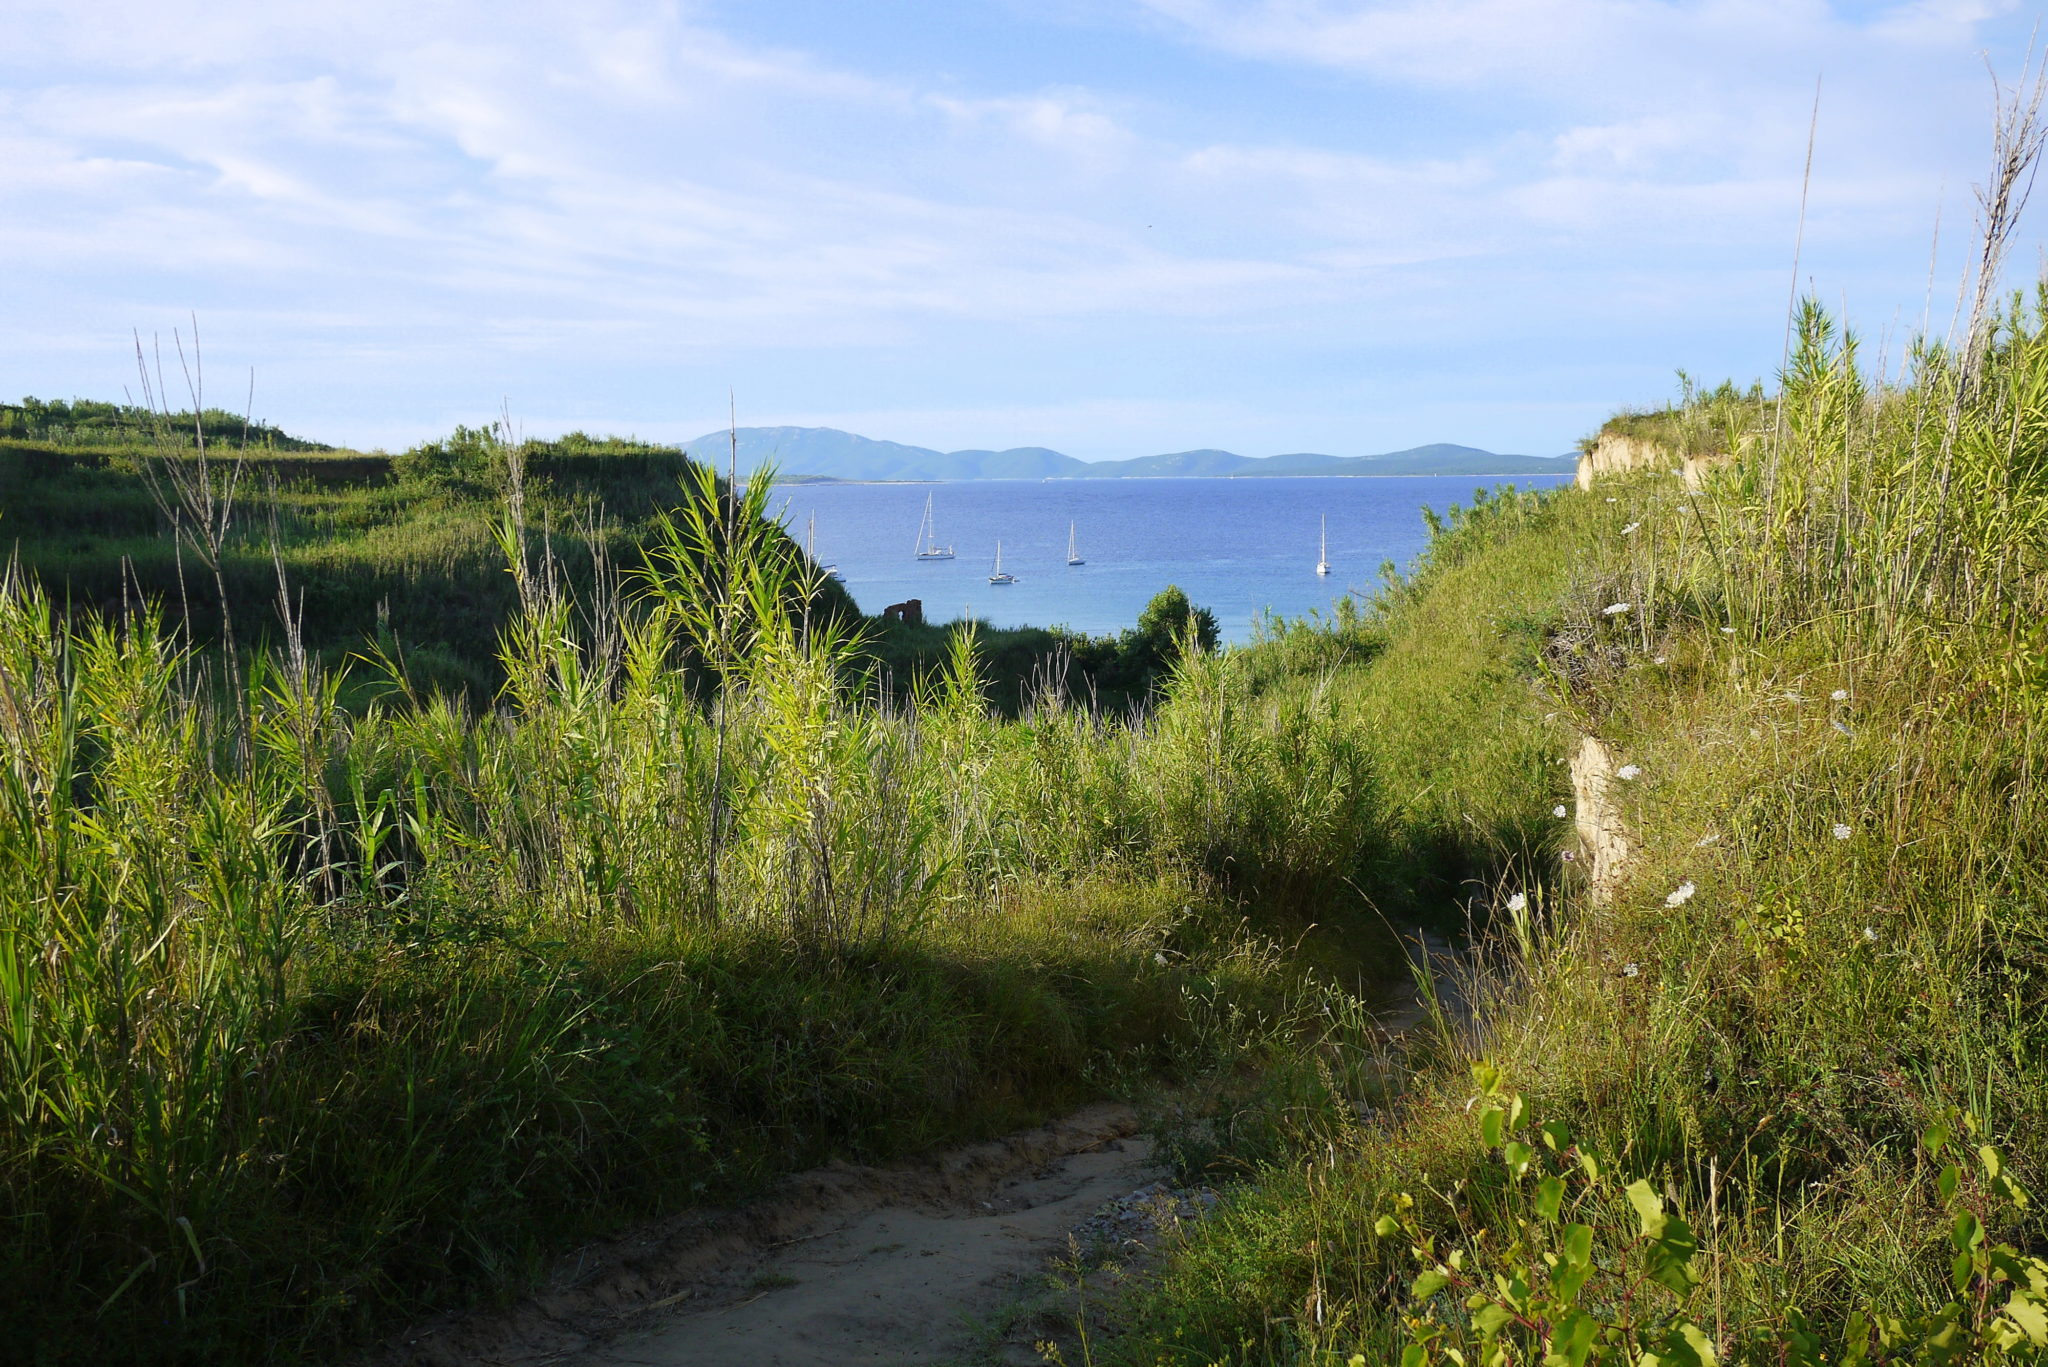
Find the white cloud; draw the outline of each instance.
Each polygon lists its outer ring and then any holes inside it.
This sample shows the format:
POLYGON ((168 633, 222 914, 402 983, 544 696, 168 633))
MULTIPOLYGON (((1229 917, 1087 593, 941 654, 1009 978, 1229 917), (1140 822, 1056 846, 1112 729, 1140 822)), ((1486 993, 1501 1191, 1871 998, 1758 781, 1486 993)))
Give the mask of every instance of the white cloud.
POLYGON ((1860 44, 1970 46, 1983 22, 2013 8, 2011 4, 1971 0, 1927 0, 1880 11, 1862 23, 1817 0, 1395 0, 1136 0, 1201 42, 1250 56, 1353 70, 1408 84, 1506 88, 1564 105, 1636 101, 1728 84, 1755 85, 1779 79, 1789 70, 1854 65, 1860 44))
POLYGON ((1870 30, 1876 35, 1901 44, 1970 42, 1983 22, 2012 13, 2019 8, 2017 0, 1916 0, 1879 13, 1870 30))
MULTIPOLYGON (((1617 329, 1648 301, 1728 318, 1763 258, 1778 275, 1790 241, 1814 67, 1829 66, 1809 241, 1817 252, 1925 223, 1943 173, 1956 180, 1950 106, 1983 83, 1966 52, 1989 11, 1966 3, 1909 5, 1851 22, 1816 3, 1481 0, 1366 5, 1335 0, 1144 0, 1161 24, 1249 70, 1302 65, 1356 90, 1369 116, 1343 127, 1284 106, 1233 124, 1197 81, 1178 91, 1010 77, 874 75, 838 55, 739 39, 688 3, 484 4, 108 3, 89 26, 67 4, 14 0, 0 80, 0 257, 24 266, 0 319, 38 345, 0 359, 80 354, 186 308, 358 386, 438 382, 498 393, 516 382, 573 385, 673 368, 802 355, 821 386, 864 364, 886 385, 922 370, 1003 374, 1015 393, 981 407, 892 396, 805 399, 804 407, 885 420, 956 409, 1004 426, 1170 425, 1164 411, 1261 432, 1183 395, 1164 408, 1118 377, 1133 369, 1200 393, 1232 385, 1296 412, 1287 374, 1321 366, 1339 403, 1364 403, 1349 372, 1473 346, 1475 327, 1520 346, 1539 333, 1617 329), (1099 383, 1111 397, 1050 400, 1023 390, 1052 383, 1099 383)), ((1424 411, 1412 387, 1386 386, 1371 401, 1424 411)), ((1541 413, 1546 399, 1488 399, 1501 413, 1541 413)))
POLYGON ((926 97, 930 104, 958 122, 979 127, 996 126, 1045 147, 1070 152, 1093 160, 1122 159, 1140 148, 1137 137, 1110 113, 1095 107, 1082 93, 1069 92, 1025 97, 965 98, 936 92, 926 97))

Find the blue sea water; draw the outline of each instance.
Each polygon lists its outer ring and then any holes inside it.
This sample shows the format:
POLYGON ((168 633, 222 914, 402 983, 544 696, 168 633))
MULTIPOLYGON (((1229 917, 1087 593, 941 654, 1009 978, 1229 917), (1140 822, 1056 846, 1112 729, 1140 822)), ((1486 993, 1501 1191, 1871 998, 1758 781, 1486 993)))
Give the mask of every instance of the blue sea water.
POLYGON ((815 519, 814 552, 820 561, 835 562, 863 612, 917 597, 930 621, 970 616, 997 626, 1062 625, 1094 635, 1131 627, 1148 600, 1171 582, 1215 612, 1226 642, 1248 641, 1256 618, 1269 610, 1293 617, 1330 606, 1348 591, 1370 592, 1386 560, 1406 567, 1428 540, 1420 509, 1470 502, 1476 487, 1499 483, 1550 488, 1571 478, 1565 474, 1492 481, 1465 476, 1121 479, 783 486, 774 495, 788 528, 801 540, 815 519), (938 541, 956 547, 954 561, 917 562, 913 545, 928 494, 933 500, 938 541), (1327 515, 1331 576, 1315 575, 1320 522, 1327 515), (1004 569, 1019 579, 1013 586, 987 582, 999 538, 1004 569), (1065 564, 1070 521, 1086 565, 1065 564))

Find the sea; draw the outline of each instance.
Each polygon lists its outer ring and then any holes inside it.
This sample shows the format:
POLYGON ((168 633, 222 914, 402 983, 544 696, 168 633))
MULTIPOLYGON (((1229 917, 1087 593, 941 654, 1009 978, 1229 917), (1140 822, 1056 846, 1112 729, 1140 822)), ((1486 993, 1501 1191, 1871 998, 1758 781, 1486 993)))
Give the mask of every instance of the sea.
POLYGON ((1150 598, 1171 583, 1214 612, 1226 643, 1248 642, 1261 615, 1327 613, 1347 592, 1365 596, 1379 583, 1384 563, 1406 568, 1426 545, 1425 506, 1442 512, 1486 486, 1553 487, 1571 480, 1563 473, 1494 480, 1464 476, 1294 477, 1008 480, 886 484, 797 484, 778 487, 773 500, 792 536, 810 539, 817 560, 834 563, 863 612, 874 614, 891 604, 918 598, 928 621, 970 618, 995 626, 1064 626, 1093 636, 1130 628, 1150 598), (929 496, 938 540, 956 550, 955 560, 918 561, 914 545, 929 496), (1014 585, 988 582, 999 542, 1003 570, 1016 576, 1014 585), (1331 575, 1314 573, 1325 519, 1331 575), (1066 564, 1070 524, 1083 565, 1066 564))

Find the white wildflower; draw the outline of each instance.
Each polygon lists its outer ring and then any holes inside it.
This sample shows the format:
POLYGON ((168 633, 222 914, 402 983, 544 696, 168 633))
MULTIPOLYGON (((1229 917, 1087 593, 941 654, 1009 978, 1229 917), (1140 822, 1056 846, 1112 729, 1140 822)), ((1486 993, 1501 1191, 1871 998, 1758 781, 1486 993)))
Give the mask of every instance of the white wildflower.
POLYGON ((1875 943, 1878 938, 1877 934, 1872 927, 1867 926, 1863 928, 1862 935, 1863 940, 1867 943, 1875 943))
POLYGON ((1831 699, 1838 702, 1848 700, 1849 696, 1848 690, 1839 688, 1834 690, 1830 695, 1831 699))
POLYGON ((1633 605, 1628 602, 1616 602, 1603 609, 1603 615, 1613 616, 1628 612, 1633 605))
POLYGON ((1653 664, 1662 665, 1666 663, 1667 657, 1662 655, 1654 657, 1653 664))
POLYGON ((1836 822, 1831 829, 1832 837, 1838 841, 1847 840, 1852 836, 1851 826, 1836 822))
POLYGON ((1629 764, 1620 767, 1616 772, 1621 779, 1632 781, 1639 777, 1642 771, 1639 765, 1629 764))
POLYGON ((1632 978, 1639 976, 1640 972, 1639 965, 1633 961, 1625 964, 1621 972, 1622 976, 1632 978))
POLYGON ((1696 886, 1692 881, 1688 880, 1681 884, 1665 898, 1665 905, 1669 908, 1674 908, 1682 905, 1693 897, 1696 891, 1696 886))
POLYGON ((1621 535, 1626 536, 1630 535, 1637 531, 1641 526, 1641 522, 1632 522, 1622 529, 1621 535))
POLYGON ((1523 893, 1517 892, 1510 897, 1507 902, 1507 908, 1512 912, 1521 912, 1527 908, 1527 898, 1523 893))
POLYGON ((1559 804, 1553 807, 1552 812, 1553 817, 1562 818, 1567 815, 1567 809, 1563 804, 1559 804))

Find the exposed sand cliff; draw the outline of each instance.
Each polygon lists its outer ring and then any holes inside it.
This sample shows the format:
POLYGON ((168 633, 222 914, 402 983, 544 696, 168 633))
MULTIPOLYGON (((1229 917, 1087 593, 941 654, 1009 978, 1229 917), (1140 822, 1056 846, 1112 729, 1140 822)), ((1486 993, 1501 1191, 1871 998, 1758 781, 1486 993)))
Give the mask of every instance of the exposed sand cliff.
POLYGON ((1662 444, 1649 439, 1603 432, 1579 458, 1575 482, 1580 489, 1590 489, 1596 479, 1647 470, 1673 471, 1679 474, 1687 489, 1700 489, 1709 471, 1732 459, 1726 452, 1682 457, 1662 444))

